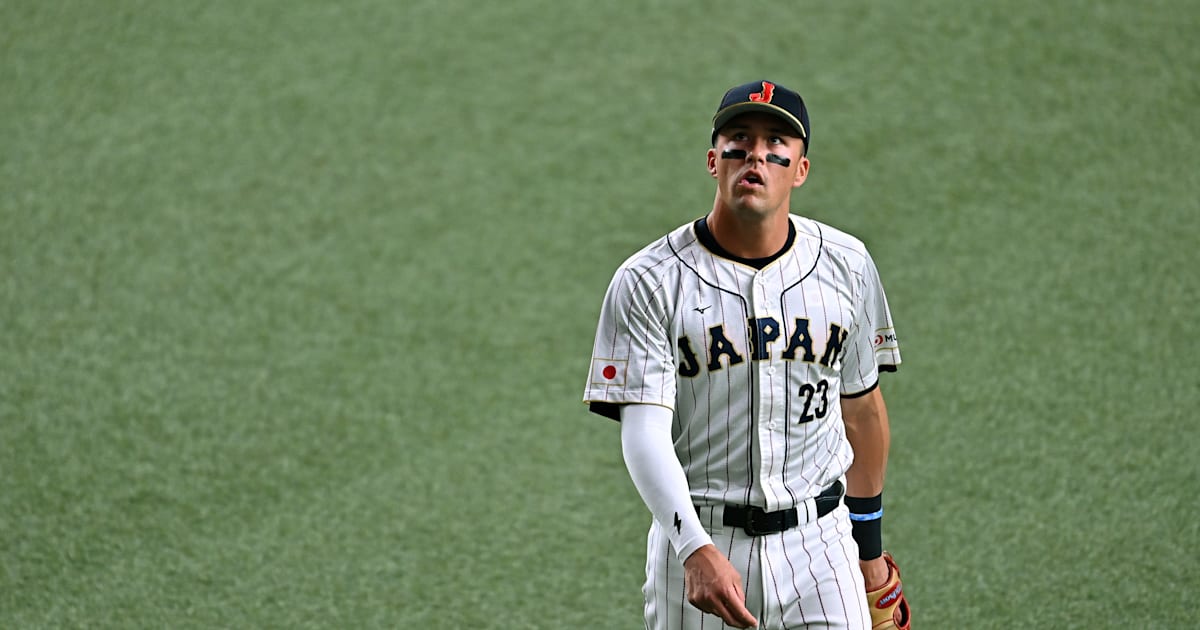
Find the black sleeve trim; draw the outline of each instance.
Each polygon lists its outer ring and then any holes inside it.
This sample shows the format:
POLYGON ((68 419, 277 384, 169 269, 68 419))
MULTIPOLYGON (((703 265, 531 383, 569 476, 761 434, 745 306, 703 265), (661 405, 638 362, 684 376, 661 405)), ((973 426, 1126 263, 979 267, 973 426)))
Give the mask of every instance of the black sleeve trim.
POLYGON ((876 368, 880 372, 897 372, 899 366, 888 364, 880 365, 876 368))
POLYGON ((620 422, 620 415, 621 405, 616 403, 604 402, 589 402, 589 411, 597 414, 615 421, 620 422))
POLYGON ((877 388, 879 384, 878 380, 867 388, 859 392, 853 393, 845 393, 841 394, 841 398, 846 399, 851 399, 861 397, 869 393, 877 388))

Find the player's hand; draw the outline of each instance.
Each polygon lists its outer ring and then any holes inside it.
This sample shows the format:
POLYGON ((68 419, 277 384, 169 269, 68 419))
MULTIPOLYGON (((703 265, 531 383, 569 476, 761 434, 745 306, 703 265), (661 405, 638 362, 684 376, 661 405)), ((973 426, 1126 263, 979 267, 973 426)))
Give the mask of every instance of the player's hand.
POLYGON ((889 580, 890 576, 889 568, 884 558, 881 556, 871 560, 860 560, 860 568, 863 574, 866 588, 869 591, 879 588, 889 580))
POLYGON ((860 561, 860 565, 863 569, 866 582, 866 597, 872 620, 872 628, 879 630, 911 630, 911 611, 900 580, 900 570, 891 555, 885 551, 881 557, 870 561, 860 561), (883 578, 871 577, 877 576, 879 571, 883 572, 883 578))
POLYGON ((728 625, 738 628, 757 628, 757 620, 746 608, 741 576, 724 555, 710 544, 700 548, 684 561, 686 590, 689 603, 701 611, 718 616, 728 625))

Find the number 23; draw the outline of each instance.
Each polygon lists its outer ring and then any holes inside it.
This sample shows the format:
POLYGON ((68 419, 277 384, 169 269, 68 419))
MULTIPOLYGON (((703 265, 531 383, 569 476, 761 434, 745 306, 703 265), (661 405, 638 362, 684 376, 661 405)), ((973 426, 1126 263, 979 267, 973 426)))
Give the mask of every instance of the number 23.
POLYGON ((820 418, 824 418, 828 411, 828 382, 822 378, 816 385, 806 383, 801 386, 798 393, 803 403, 803 408, 798 423, 807 423, 820 418), (813 407, 814 399, 819 396, 815 410, 813 407))

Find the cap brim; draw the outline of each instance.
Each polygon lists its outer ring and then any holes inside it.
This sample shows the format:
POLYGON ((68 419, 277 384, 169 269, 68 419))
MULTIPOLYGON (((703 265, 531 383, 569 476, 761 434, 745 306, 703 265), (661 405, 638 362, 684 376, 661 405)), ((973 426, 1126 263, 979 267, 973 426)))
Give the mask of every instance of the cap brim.
POLYGON ((756 112, 762 112, 774 115, 784 120, 796 131, 801 139, 807 140, 807 133, 802 122, 786 110, 773 104, 769 103, 744 102, 731 105, 717 112, 713 120, 714 139, 717 132, 735 117, 745 113, 756 112))

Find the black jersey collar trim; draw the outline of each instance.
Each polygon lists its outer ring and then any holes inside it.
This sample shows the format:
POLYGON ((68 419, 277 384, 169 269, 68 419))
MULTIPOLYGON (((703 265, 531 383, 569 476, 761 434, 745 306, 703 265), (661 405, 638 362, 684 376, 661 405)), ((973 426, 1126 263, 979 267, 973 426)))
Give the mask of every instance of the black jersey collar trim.
POLYGON ((774 254, 763 258, 746 258, 734 255, 720 245, 712 234, 707 225, 706 217, 702 217, 694 223, 694 230, 700 243, 713 254, 760 270, 781 257, 793 246, 796 238, 796 229, 793 222, 789 219, 788 223, 789 229, 787 239, 782 248, 774 254))

